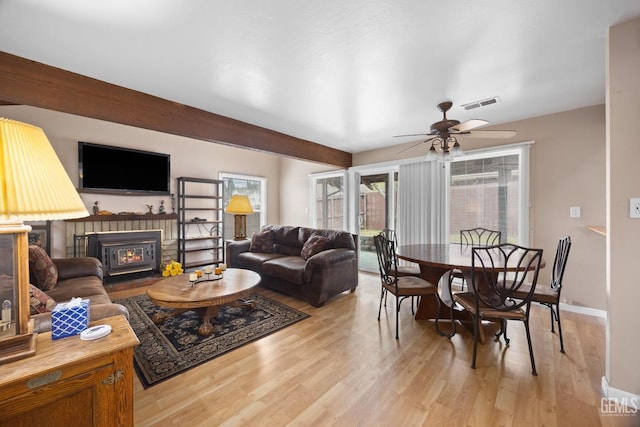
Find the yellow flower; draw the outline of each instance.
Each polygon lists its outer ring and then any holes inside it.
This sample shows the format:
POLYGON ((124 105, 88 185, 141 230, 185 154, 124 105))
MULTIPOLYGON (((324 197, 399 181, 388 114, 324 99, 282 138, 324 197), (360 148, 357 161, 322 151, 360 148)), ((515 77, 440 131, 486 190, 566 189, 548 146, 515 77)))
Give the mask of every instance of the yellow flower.
POLYGON ((182 265, 174 260, 172 260, 166 264, 162 272, 162 276, 164 277, 175 276, 183 273, 182 265))

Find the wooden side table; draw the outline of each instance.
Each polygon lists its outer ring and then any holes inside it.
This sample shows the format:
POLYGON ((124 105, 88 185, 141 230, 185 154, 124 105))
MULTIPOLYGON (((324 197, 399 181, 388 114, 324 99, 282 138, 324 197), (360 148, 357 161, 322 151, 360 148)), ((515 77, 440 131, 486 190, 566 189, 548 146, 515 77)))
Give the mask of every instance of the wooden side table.
POLYGON ((112 332, 105 337, 90 341, 82 341, 79 335, 52 341, 51 332, 38 334, 37 355, 0 366, 0 426, 28 426, 44 424, 48 426, 133 426, 133 348, 140 343, 125 317, 121 315, 92 322, 91 326, 102 324, 112 325, 112 332))

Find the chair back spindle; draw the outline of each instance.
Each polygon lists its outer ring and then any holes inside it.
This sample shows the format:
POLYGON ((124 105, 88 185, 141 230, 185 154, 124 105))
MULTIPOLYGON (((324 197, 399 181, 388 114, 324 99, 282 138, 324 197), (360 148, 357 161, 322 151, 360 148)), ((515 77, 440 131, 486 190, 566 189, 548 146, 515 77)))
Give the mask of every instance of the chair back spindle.
POLYGON ((462 244, 474 246, 491 246, 501 244, 501 232, 480 227, 475 228, 471 229, 460 230, 460 240, 462 244))

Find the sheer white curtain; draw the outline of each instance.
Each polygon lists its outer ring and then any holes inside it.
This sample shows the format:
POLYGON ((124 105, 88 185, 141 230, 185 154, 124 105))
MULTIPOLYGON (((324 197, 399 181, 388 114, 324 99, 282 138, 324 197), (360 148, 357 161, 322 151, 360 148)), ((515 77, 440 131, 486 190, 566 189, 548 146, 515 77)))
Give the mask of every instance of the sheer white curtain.
POLYGON ((445 213, 445 169, 441 162, 423 162, 400 165, 399 170, 396 233, 400 245, 424 243, 445 243, 447 228, 445 213))

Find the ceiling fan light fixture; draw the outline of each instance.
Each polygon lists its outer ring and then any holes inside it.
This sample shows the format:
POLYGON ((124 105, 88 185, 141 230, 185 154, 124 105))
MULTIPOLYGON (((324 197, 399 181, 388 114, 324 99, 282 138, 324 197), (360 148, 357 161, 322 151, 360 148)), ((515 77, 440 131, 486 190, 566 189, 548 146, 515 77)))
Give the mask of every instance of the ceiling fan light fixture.
POLYGON ((428 161, 434 161, 438 159, 438 155, 435 147, 432 142, 432 144, 426 156, 425 160, 428 161))
POLYGON ((464 152, 462 148, 458 142, 456 140, 451 149, 450 152, 452 158, 456 158, 464 156, 464 152))

